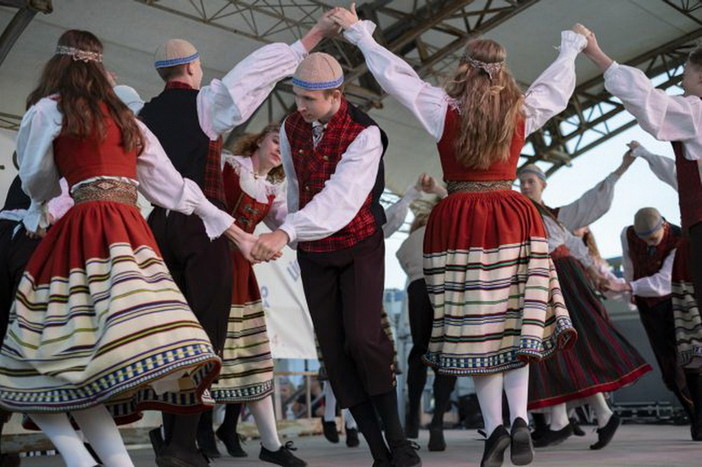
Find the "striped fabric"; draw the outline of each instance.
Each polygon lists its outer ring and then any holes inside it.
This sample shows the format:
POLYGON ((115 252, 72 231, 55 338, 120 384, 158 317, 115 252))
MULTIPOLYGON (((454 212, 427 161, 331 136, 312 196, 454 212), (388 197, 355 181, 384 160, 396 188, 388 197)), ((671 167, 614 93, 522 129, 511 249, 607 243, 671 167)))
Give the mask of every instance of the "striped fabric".
MULTIPOLYGON (((232 403, 261 400, 273 392, 273 364, 264 311, 259 288, 252 265, 237 249, 231 249, 234 281, 232 289, 232 298, 223 355, 222 371, 218 380, 212 387, 212 395, 218 403, 232 403)), ((268 203, 262 203, 242 190, 238 172, 230 164, 226 164, 223 173, 225 197, 228 209, 235 219, 238 226, 248 233, 253 232, 257 224, 266 217, 275 198, 269 194, 268 203)), ((259 183, 268 183, 260 178, 259 183)))
POLYGON ((136 209, 119 203, 91 202, 74 207, 49 233, 36 250, 20 283, 10 325, 0 355, 0 405, 7 410, 25 412, 63 412, 105 404, 120 421, 132 421, 139 418, 139 410, 164 409, 179 412, 202 410, 202 403, 212 403, 206 388, 216 375, 221 364, 209 341, 171 277, 153 242, 112 242, 110 237, 122 237, 121 226, 127 217, 135 233, 131 240, 150 236, 148 228, 136 209), (91 256, 84 258, 82 267, 76 265, 76 258, 95 248, 109 251, 105 257, 91 256), (159 395, 149 386, 166 376, 171 381, 159 395), (86 233, 82 238, 71 235, 76 229, 86 233), (108 246, 95 245, 103 240, 108 246))
POLYGON ((434 310, 432 336, 424 360, 441 374, 474 375, 496 373, 523 366, 529 361, 542 359, 572 344, 577 336, 562 300, 557 276, 550 257, 541 218, 529 200, 517 192, 509 190, 484 193, 456 193, 441 201, 433 210, 427 225, 424 248, 424 272, 428 291, 434 310))
POLYGON ((573 348, 565 352, 560 352, 551 359, 530 366, 529 409, 538 409, 584 398, 602 392, 610 392, 634 383, 652 369, 636 349, 612 324, 603 305, 593 290, 581 264, 571 256, 567 255, 554 260, 564 298, 574 325, 578 332, 578 339, 573 348))
POLYGON ((689 237, 683 236, 679 244, 674 261, 672 277, 672 304, 675 326, 675 336, 679 363, 684 369, 697 370, 702 366, 702 317, 696 301, 694 286, 689 273, 688 263, 689 253, 689 237))

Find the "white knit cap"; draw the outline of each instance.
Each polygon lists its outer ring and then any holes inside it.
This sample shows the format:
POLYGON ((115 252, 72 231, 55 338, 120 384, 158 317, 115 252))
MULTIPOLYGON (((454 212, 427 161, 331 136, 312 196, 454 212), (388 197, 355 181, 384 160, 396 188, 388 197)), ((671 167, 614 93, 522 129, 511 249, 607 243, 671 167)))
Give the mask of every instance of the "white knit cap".
POLYGON ((181 39, 170 39, 159 46, 154 55, 154 64, 155 68, 165 68, 192 62, 199 58, 199 53, 195 47, 188 41, 181 39))
POLYGON ((320 52, 316 52, 309 55, 301 62, 294 74, 292 80, 292 85, 309 90, 314 90, 335 89, 342 85, 344 81, 344 76, 342 68, 338 61, 332 56, 328 54, 320 52))
POLYGON ((653 234, 661 228, 663 224, 663 219, 660 213, 656 208, 650 207, 640 209, 635 215, 634 229, 637 236, 644 238, 653 234))

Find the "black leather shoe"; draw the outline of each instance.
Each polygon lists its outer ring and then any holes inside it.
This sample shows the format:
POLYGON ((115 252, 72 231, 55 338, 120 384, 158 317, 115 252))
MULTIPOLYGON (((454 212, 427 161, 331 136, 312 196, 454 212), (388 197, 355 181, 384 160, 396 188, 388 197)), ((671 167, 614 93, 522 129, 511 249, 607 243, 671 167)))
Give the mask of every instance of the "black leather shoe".
POLYGON ((335 421, 326 421, 322 418, 323 433, 324 437, 330 442, 335 444, 339 442, 339 436, 336 423, 335 421))
POLYGON ((543 447, 557 445, 563 442, 573 434, 573 430, 572 426, 568 423, 562 430, 554 431, 549 429, 542 434, 539 438, 533 441, 533 447, 543 447))
POLYGON ((217 446, 214 434, 210 427, 210 431, 202 430, 198 430, 196 437, 198 447, 206 456, 213 459, 222 457, 217 447, 217 446))
POLYGON ((224 443, 228 453, 232 457, 247 457, 248 455, 241 446, 241 439, 239 434, 235 432, 231 433, 226 432, 222 431, 221 428, 216 431, 216 436, 224 443))
POLYGON ((419 447, 416 443, 406 440, 392 445, 390 449, 393 467, 422 467, 422 462, 417 453, 419 447))
POLYGON ((504 459, 504 452, 510 444, 510 436, 504 426, 500 424, 493 432, 485 442, 484 451, 480 466, 483 467, 501 467, 504 459))
POLYGON ((597 450, 601 449, 608 445, 612 439, 614 435, 621 423, 621 420, 619 416, 613 413, 608 422, 604 427, 597 429, 598 441, 590 446, 590 449, 597 450))
POLYGON ((358 430, 354 428, 346 428, 346 443, 347 447, 358 447, 360 444, 358 433, 358 430))
POLYGON ((292 441, 288 441, 276 451, 271 451, 262 446, 260 451, 259 458, 262 461, 286 467, 303 467, 307 465, 307 463, 301 459, 293 455, 291 451, 296 450, 292 441))
POLYGON ((520 417, 515 420, 511 428, 511 442, 510 453, 512 465, 527 465, 532 462, 534 453, 532 441, 528 426, 525 420, 520 417))
POLYGON ((429 441, 427 447, 429 451, 436 452, 445 451, 446 447, 446 443, 444 437, 443 426, 429 426, 429 441))
POLYGON ((581 437, 586 435, 585 431, 581 428, 579 423, 577 419, 575 418, 570 418, 569 420, 571 425, 573 429, 573 434, 576 436, 581 437))

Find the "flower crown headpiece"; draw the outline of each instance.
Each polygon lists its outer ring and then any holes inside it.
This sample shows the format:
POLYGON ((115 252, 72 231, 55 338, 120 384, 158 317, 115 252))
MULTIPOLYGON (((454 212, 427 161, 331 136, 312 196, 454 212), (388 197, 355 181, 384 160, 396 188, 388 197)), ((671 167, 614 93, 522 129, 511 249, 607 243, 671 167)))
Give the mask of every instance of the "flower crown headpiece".
POLYGON ((77 48, 59 45, 57 46, 55 54, 58 55, 67 55, 71 56, 74 61, 82 61, 86 63, 91 61, 101 63, 103 58, 103 54, 96 52, 83 50, 77 48))
POLYGON ((463 58, 471 67, 479 69, 485 72, 488 76, 491 82, 494 75, 501 70, 504 64, 504 61, 495 62, 489 63, 474 59, 466 54, 463 58))

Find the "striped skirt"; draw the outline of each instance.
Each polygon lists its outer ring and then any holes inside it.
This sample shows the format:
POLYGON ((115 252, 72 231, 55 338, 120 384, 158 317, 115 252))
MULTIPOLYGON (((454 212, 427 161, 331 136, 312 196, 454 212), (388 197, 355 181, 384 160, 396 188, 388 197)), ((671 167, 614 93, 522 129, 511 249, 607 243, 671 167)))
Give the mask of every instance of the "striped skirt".
POLYGON ((265 315, 259 288, 252 265, 241 254, 238 249, 231 251, 234 270, 234 282, 232 292, 232 299, 222 360, 222 369, 218 379, 211 389, 212 395, 218 403, 234 403, 261 400, 273 392, 273 373, 274 367, 267 330, 265 315))
POLYGON ((72 411, 105 404, 119 423, 140 419, 140 411, 148 409, 185 413, 202 410, 213 403, 206 389, 219 372, 220 362, 209 340, 165 266, 150 230, 138 210, 131 205, 106 201, 78 203, 51 229, 32 255, 20 283, 9 326, 0 354, 0 405, 7 410, 30 413, 72 411))
POLYGON ((455 193, 441 201, 432 211, 426 229, 424 245, 424 271, 427 288, 434 310, 432 334, 424 361, 442 374, 463 375, 479 375, 502 372, 523 366, 530 361, 537 361, 571 345, 577 336, 562 299, 557 276, 549 255, 543 220, 531 202, 515 190, 478 193, 455 193))
POLYGON ((529 410, 547 407, 587 397, 598 393, 613 391, 635 382, 652 368, 639 353, 612 324, 602 303, 595 294, 580 262, 571 256, 553 258, 556 268, 565 302, 579 337, 572 349, 557 354, 554 358, 530 366, 529 410))
POLYGON ((688 370, 699 370, 702 366, 702 317, 696 300, 694 287, 689 270, 689 238, 683 236, 675 255, 672 276, 672 300, 678 361, 682 368, 688 370))

